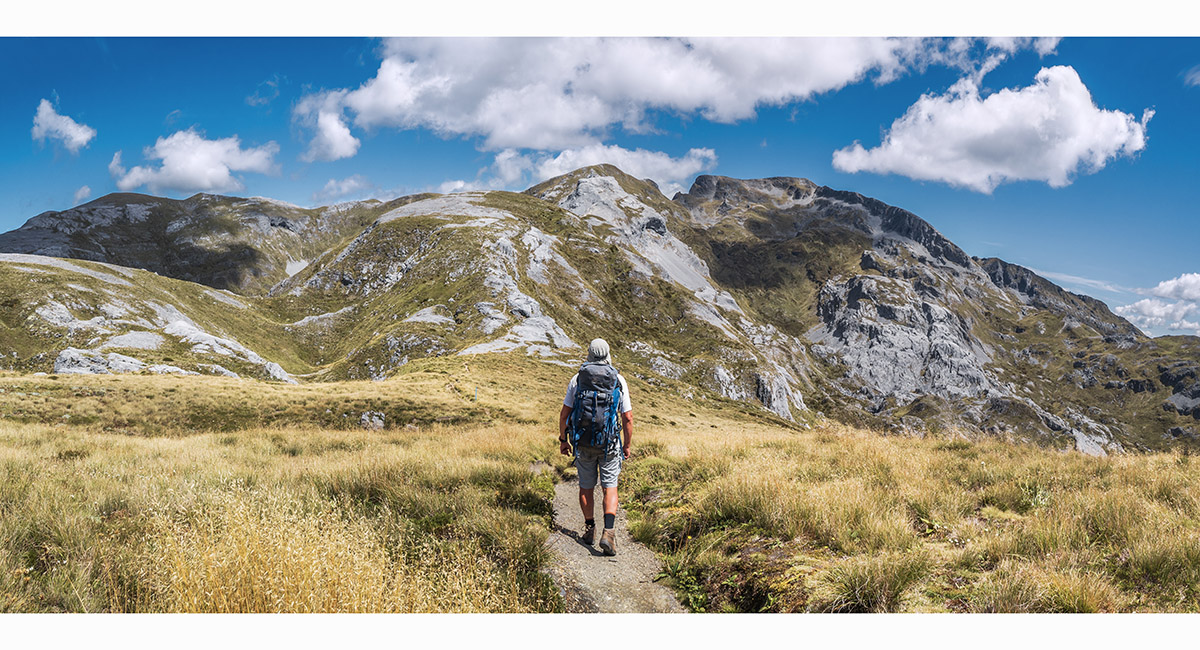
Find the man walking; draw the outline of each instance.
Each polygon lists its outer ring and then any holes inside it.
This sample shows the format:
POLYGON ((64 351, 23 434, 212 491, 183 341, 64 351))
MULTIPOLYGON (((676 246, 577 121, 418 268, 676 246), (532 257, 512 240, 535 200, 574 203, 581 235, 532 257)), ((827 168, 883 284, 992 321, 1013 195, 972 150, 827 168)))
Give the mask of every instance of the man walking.
POLYGON ((617 483, 623 460, 629 457, 632 429, 632 410, 626 381, 611 365, 609 357, 610 350, 606 340, 598 338, 590 342, 587 361, 570 381, 560 414, 560 453, 569 455, 574 441, 579 483, 579 503, 586 522, 582 539, 588 545, 593 543, 595 532, 595 512, 594 489, 598 479, 603 490, 604 531, 599 542, 600 549, 608 556, 616 555, 615 519, 618 508, 617 483))

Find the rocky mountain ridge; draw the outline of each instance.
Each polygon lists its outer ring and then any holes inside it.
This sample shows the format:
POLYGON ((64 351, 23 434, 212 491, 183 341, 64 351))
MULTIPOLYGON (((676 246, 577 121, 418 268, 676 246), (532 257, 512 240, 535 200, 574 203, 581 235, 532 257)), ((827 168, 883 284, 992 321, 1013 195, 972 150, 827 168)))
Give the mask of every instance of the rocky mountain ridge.
POLYGON ((676 388, 682 399, 720 398, 750 401, 801 425, 823 415, 911 433, 947 429, 1101 453, 1194 444, 1200 412, 1200 338, 1147 338, 1099 301, 1067 292, 1021 266, 971 257, 914 214, 861 195, 787 177, 747 180, 700 175, 689 191, 668 199, 651 183, 601 164, 548 180, 525 191, 427 195, 306 210, 265 200, 199 196, 183 201, 114 194, 70 211, 43 214, 0 238, 0 259, 0 287, 13 296, 0 323, 0 349, 17 369, 51 371, 227 372, 277 380, 384 379, 420 357, 509 353, 570 367, 579 362, 588 339, 604 335, 627 374, 676 388), (187 256, 170 252, 191 245, 187 256))
POLYGON ((355 234, 381 214, 412 197, 386 203, 378 201, 349 202, 309 210, 263 197, 241 198, 200 193, 181 201, 132 193, 110 194, 68 210, 44 212, 30 219, 22 227, 0 235, 0 251, 96 261, 149 270, 167 276, 252 295, 259 294, 304 267, 314 257, 347 236, 355 234))

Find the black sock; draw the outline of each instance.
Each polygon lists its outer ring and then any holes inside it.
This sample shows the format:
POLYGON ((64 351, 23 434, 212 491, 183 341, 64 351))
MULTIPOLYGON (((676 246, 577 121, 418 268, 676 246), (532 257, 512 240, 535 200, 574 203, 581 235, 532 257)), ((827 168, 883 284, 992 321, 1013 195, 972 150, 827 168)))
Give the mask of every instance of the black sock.
POLYGON ((589 519, 585 519, 585 526, 593 527, 595 525, 595 521, 594 518, 587 518, 589 519))
POLYGON ((615 514, 610 514, 606 513, 604 516, 605 529, 613 529, 615 525, 615 514))

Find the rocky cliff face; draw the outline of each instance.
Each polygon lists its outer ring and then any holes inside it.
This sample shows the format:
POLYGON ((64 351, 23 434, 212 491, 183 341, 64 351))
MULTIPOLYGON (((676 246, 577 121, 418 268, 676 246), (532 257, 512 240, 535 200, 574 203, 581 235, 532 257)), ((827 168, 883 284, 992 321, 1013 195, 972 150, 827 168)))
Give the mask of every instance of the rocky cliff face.
POLYGON ((934 430, 1000 436, 1097 454, 1195 443, 1200 411, 1200 338, 1147 338, 1100 302, 1065 291, 1024 268, 995 259, 973 259, 916 215, 867 197, 785 177, 750 180, 701 175, 690 190, 667 200, 653 184, 602 164, 552 179, 521 193, 493 192, 419 196, 306 210, 266 200, 199 195, 183 201, 117 194, 62 213, 47 213, 0 237, 0 250, 37 255, 0 255, 0 286, 9 298, 0 325, 0 367, 62 372, 162 372, 236 374, 287 381, 345 378, 384 379, 419 357, 515 353, 570 368, 581 361, 589 338, 608 338, 623 373, 674 389, 682 399, 729 399, 749 402, 802 425, 824 415, 912 433, 934 430))
POLYGON ((852 192, 837 191, 797 178, 774 178, 749 181, 704 175, 674 201, 687 209, 692 233, 687 239, 708 260, 713 274, 746 309, 748 318, 797 334, 810 353, 808 403, 814 408, 880 426, 912 431, 949 428, 1074 447, 1091 454, 1167 445, 1187 436, 1184 420, 1194 411, 1186 378, 1166 402, 1152 392, 1166 380, 1152 376, 1164 358, 1196 358, 1200 342, 1190 336, 1152 341, 1097 300, 1067 292, 1028 270, 996 259, 975 260, 914 214, 852 192))

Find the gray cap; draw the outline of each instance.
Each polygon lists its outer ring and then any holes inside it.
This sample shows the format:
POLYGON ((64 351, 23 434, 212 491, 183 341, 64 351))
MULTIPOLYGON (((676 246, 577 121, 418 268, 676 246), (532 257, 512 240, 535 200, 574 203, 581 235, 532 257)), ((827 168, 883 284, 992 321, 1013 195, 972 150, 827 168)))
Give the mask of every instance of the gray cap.
POLYGON ((609 362, 610 349, 608 343, 603 338, 596 338, 589 343, 588 356, 588 362, 609 362))

